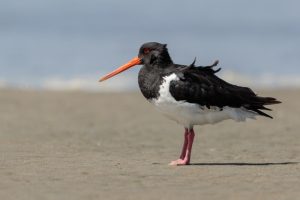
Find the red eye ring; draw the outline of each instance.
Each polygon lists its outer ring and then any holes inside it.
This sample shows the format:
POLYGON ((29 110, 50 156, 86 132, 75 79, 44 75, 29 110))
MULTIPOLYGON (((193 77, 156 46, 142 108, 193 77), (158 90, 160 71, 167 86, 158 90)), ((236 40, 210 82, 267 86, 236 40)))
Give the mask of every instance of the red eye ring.
POLYGON ((144 48, 143 52, 146 54, 148 54, 150 51, 150 49, 148 48, 144 48))

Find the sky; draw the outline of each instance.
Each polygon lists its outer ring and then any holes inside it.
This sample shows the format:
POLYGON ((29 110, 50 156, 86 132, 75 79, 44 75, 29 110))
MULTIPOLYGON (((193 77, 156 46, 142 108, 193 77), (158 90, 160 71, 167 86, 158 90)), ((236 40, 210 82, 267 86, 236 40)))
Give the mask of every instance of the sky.
POLYGON ((133 0, 125 1, 103 0, 99 1, 93 0, 84 1, 72 0, 11 0, 0 2, 0 86, 5 86, 48 89, 89 89, 101 91, 137 89, 137 77, 138 67, 122 74, 100 85, 97 81, 103 75, 136 56, 139 48, 145 42, 154 41, 168 44, 169 51, 174 62, 181 64, 190 64, 196 56, 198 65, 207 65, 218 59, 222 68, 220 76, 233 83, 269 87, 289 87, 300 86, 300 14, 299 10, 300 2, 295 0, 280 1, 276 0, 254 0, 250 1, 240 0, 160 1, 143 1, 133 0))

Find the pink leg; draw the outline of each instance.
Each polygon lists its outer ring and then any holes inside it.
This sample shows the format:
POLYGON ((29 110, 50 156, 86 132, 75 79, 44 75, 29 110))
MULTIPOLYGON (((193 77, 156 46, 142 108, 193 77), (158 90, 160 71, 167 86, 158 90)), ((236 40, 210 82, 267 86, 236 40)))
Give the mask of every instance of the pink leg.
POLYGON ((195 134, 193 129, 191 129, 188 136, 188 142, 186 154, 184 160, 187 160, 187 164, 191 163, 190 162, 191 155, 192 149, 192 147, 194 139, 195 134))
POLYGON ((176 160, 171 162, 170 165, 186 165, 190 164, 191 153, 192 149, 193 142, 195 134, 193 128, 192 128, 187 131, 189 133, 185 134, 185 141, 183 146, 183 150, 185 149, 185 151, 183 151, 180 157, 180 159, 176 160))
POLYGON ((188 136, 189 132, 187 128, 185 128, 184 139, 184 141, 180 157, 180 159, 184 159, 186 152, 188 141, 188 136))

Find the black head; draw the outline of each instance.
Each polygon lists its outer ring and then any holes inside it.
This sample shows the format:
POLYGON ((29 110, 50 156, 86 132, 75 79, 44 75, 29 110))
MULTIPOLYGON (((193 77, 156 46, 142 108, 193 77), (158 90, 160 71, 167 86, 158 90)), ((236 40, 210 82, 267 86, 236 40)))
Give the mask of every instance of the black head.
POLYGON ((140 48, 138 56, 134 58, 127 63, 116 69, 110 73, 102 77, 99 81, 103 81, 108 79, 132 67, 136 65, 139 65, 144 64, 144 66, 149 67, 154 67, 152 66, 161 67, 165 67, 173 63, 169 55, 168 51, 166 47, 166 44, 162 44, 155 42, 150 42, 142 45, 140 48))
POLYGON ((141 59, 142 63, 143 64, 147 66, 150 65, 160 65, 164 66, 165 65, 171 64, 173 63, 169 55, 167 47, 167 44, 163 44, 155 42, 149 42, 144 44, 140 47, 138 57, 141 59))

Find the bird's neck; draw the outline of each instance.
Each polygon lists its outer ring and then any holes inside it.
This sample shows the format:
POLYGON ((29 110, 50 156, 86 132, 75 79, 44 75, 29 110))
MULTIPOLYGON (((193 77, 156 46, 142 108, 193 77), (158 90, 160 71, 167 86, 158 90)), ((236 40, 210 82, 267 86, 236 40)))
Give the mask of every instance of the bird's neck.
POLYGON ((138 78, 139 86, 141 90, 142 93, 146 99, 150 100, 158 97, 159 93, 159 88, 163 80, 163 77, 170 73, 174 67, 173 62, 167 51, 165 51, 160 54, 152 63, 146 64, 141 68, 139 74, 138 78))
POLYGON ((155 69, 154 65, 152 66, 153 67, 144 65, 140 70, 139 72, 138 79, 139 86, 142 93, 146 99, 150 100, 158 97, 159 93, 158 95, 160 84, 162 83, 164 74, 164 70, 161 69, 163 68, 157 68, 155 69))

